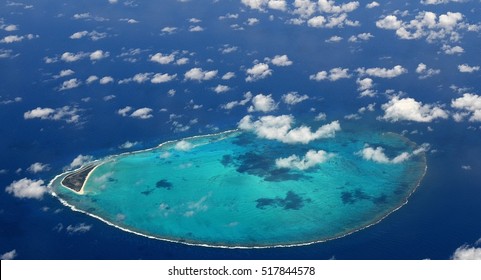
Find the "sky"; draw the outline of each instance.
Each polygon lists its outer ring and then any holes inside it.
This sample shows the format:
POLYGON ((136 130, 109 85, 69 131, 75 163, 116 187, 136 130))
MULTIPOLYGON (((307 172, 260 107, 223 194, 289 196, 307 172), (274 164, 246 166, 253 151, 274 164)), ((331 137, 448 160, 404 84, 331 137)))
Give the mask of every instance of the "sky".
MULTIPOLYGON (((419 236, 442 232, 436 244, 429 244, 411 252, 383 252, 382 248, 360 254, 346 253, 345 244, 325 245, 322 257, 312 253, 309 258, 414 258, 481 258, 481 226, 479 222, 481 163, 477 156, 480 151, 481 94, 479 45, 481 32, 481 0, 420 0, 400 1, 266 0, 68 1, 0 1, 0 154, 0 185, 4 190, 0 195, 0 252, 2 259, 86 258, 87 252, 69 257, 66 244, 76 239, 86 242, 88 235, 100 236, 107 226, 70 210, 49 195, 47 184, 58 174, 107 155, 153 147, 168 140, 241 128, 267 117, 290 119, 295 127, 305 126, 311 130, 295 140, 306 143, 320 127, 338 124, 340 129, 368 129, 400 133, 417 143, 428 146, 428 171, 422 185, 405 208, 390 221, 399 231, 395 237, 400 247, 428 242, 419 236), (62 235, 64 242, 59 246, 35 241, 35 227, 39 227, 39 236, 62 235), (415 227, 422 221, 430 221, 435 227, 415 227), (415 232, 418 236, 407 236, 402 232, 415 232)), ((186 250, 175 258, 196 258, 202 254, 201 248, 192 255, 186 250)), ((139 251, 133 258, 169 258, 139 251)), ((390 161, 373 146, 370 157, 390 161)), ((218 253, 227 258, 246 257, 243 253, 218 253)), ((378 228, 359 238, 360 242, 373 236, 378 228)), ((357 244, 355 235, 344 242, 357 244)))

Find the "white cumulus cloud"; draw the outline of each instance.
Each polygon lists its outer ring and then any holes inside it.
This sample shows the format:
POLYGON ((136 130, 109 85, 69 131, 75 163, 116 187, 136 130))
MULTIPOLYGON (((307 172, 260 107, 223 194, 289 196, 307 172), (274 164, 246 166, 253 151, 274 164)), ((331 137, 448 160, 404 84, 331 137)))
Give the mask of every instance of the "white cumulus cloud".
POLYGON ((271 95, 258 94, 252 98, 252 104, 248 109, 249 112, 268 112, 273 111, 277 109, 277 105, 271 95))
POLYGON ((157 53, 152 56, 151 55, 150 61, 155 62, 161 64, 168 64, 174 61, 175 59, 175 55, 173 54, 165 55, 161 53, 157 53))
POLYGON ((247 115, 239 122, 238 127, 243 130, 254 132, 259 137, 291 144, 300 144, 298 143, 306 144, 314 140, 325 138, 330 138, 335 136, 335 133, 341 129, 340 125, 338 121, 334 121, 328 124, 322 126, 313 132, 309 126, 303 126, 292 128, 295 119, 291 115, 271 116, 264 116, 254 121, 252 120, 252 116, 247 115))
POLYGON ((154 111, 150 108, 146 107, 135 110, 130 116, 131 117, 141 119, 149 119, 153 117, 152 112, 154 111))
POLYGON ((166 73, 158 73, 154 75, 151 80, 151 83, 156 84, 169 82, 173 80, 177 77, 177 74, 170 75, 166 73))
POLYGON ((67 233, 71 234, 80 233, 85 233, 91 230, 92 226, 93 225, 88 225, 84 223, 80 223, 76 225, 68 225, 66 228, 67 233))
POLYGON ((17 253, 15 249, 13 250, 12 250, 1 255, 0 258, 2 260, 12 260, 16 258, 17 257, 17 253))
POLYGON ((88 155, 84 155, 80 154, 69 164, 69 168, 72 169, 78 168, 82 166, 88 162, 92 161, 93 160, 93 156, 88 155))
POLYGON ((472 73, 480 70, 480 66, 471 66, 467 64, 460 64, 462 65, 458 65, 458 68, 459 72, 464 73, 472 73))
POLYGON ((382 119, 393 122, 401 121, 430 122, 437 119, 444 119, 448 118, 448 113, 440 106, 428 104, 423 104, 419 102, 412 98, 405 98, 393 97, 389 102, 382 105, 381 107, 384 111, 384 116, 381 117, 382 119))
POLYGON ((293 62, 289 60, 289 59, 287 55, 276 55, 275 57, 270 60, 270 61, 273 65, 280 66, 288 66, 292 65, 293 62))
POLYGON ((387 155, 384 152, 384 148, 380 147, 373 148, 368 145, 364 145, 366 146, 362 150, 358 152, 358 155, 362 156, 365 160, 368 160, 380 163, 390 163, 394 164, 401 163, 407 160, 411 157, 411 154, 407 152, 404 152, 395 157, 391 159, 389 159, 387 155))
POLYGON ((349 69, 347 68, 342 68, 338 67, 340 68, 334 68, 330 70, 329 71, 329 72, 325 71, 321 71, 315 74, 310 75, 310 79, 312 80, 319 81, 325 80, 336 81, 340 79, 350 78, 351 76, 349 73, 349 69))
POLYGON ((272 74, 272 70, 270 69, 268 64, 264 63, 259 63, 257 64, 256 64, 252 67, 246 70, 247 76, 246 81, 249 82, 257 81, 257 80, 266 78, 272 74))
POLYGON ((50 166, 47 164, 45 164, 38 162, 31 164, 27 170, 32 173, 35 174, 41 172, 47 171, 50 170, 50 166))
POLYGON ((428 68, 426 64, 422 63, 419 63, 416 69, 416 73, 418 73, 420 79, 425 79, 432 76, 439 74, 441 71, 438 69, 428 68))
POLYGON ((213 91, 220 94, 220 93, 224 93, 230 90, 230 87, 225 85, 219 85, 221 84, 217 85, 214 89, 213 87, 213 91))
POLYGON ((53 120, 55 121, 62 120, 68 123, 77 123, 80 118, 79 111, 76 107, 64 106, 63 107, 54 109, 52 108, 46 108, 38 107, 32 110, 28 111, 24 113, 24 119, 28 120, 29 119, 33 119, 38 118, 44 120, 53 120))
POLYGON ((205 71, 201 68, 193 68, 189 70, 184 74, 185 81, 186 80, 192 80, 197 81, 210 80, 217 76, 218 70, 206 71, 205 71))
POLYGON ((334 156, 334 155, 323 150, 316 151, 314 150, 309 150, 305 155, 305 156, 301 158, 296 155, 292 155, 286 158, 282 158, 276 159, 275 163, 278 168, 284 168, 301 170, 305 170, 316 166, 326 161, 330 158, 334 156))
POLYGON ((106 58, 110 55, 109 52, 105 52, 102 50, 96 50, 89 55, 90 59, 90 60, 94 61, 99 60, 106 58))
POLYGON ((76 78, 73 78, 63 82, 60 87, 59 90, 60 91, 68 90, 73 89, 79 87, 82 83, 81 81, 76 78))
POLYGON ((377 68, 367 68, 369 69, 362 68, 358 68, 356 71, 361 75, 366 75, 374 77, 383 78, 392 78, 397 77, 408 72, 405 68, 400 65, 396 65, 391 69, 375 67, 377 68))
POLYGON ((189 142, 185 140, 180 140, 182 141, 177 142, 174 148, 177 150, 182 151, 188 151, 192 149, 193 147, 193 145, 189 142))
POLYGON ((296 92, 290 92, 288 93, 283 95, 282 98, 283 102, 289 105, 294 105, 309 99, 309 96, 307 95, 301 95, 296 92))
POLYGON ((452 100, 451 107, 465 111, 462 113, 457 115, 458 117, 458 121, 462 120, 464 116, 470 116, 469 120, 474 122, 477 121, 481 121, 481 96, 474 94, 469 93, 465 93, 462 97, 452 100))
POLYGON ((43 180, 33 180, 24 178, 20 180, 12 182, 5 190, 7 193, 11 194, 16 197, 23 198, 42 199, 47 190, 43 180))

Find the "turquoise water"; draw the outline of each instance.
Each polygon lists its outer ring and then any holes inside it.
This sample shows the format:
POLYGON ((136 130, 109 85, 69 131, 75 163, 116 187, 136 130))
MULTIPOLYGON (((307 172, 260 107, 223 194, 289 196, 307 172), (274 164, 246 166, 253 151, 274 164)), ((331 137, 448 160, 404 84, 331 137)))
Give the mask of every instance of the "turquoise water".
POLYGON ((52 181, 51 186, 56 195, 67 204, 126 230, 156 238, 192 244, 234 247, 262 247, 294 245, 323 241, 343 236, 375 223, 404 204, 418 185, 424 174, 426 167, 425 152, 413 153, 418 147, 403 136, 390 133, 365 132, 361 133, 339 132, 335 138, 318 140, 305 145, 284 144, 276 141, 261 139, 250 133, 239 131, 232 131, 218 134, 184 139, 180 150, 178 141, 168 142, 154 149, 113 156, 100 160, 100 164, 91 174, 84 187, 84 195, 78 194, 59 184, 68 173, 63 174, 52 181), (297 155, 300 159, 310 150, 323 150, 330 154, 325 161, 304 170, 281 168, 276 167, 276 159, 297 155), (386 155, 391 159, 405 151, 411 155, 408 160, 398 163, 382 163, 364 159, 360 153, 367 145, 374 148, 382 147, 386 155))

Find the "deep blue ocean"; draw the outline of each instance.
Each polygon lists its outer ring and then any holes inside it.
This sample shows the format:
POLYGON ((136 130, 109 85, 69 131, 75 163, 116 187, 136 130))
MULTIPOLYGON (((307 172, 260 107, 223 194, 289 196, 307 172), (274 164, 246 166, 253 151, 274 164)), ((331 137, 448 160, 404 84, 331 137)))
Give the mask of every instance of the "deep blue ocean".
POLYGON ((26 1, 15 4, 9 1, 0 1, 0 65, 0 185, 3 189, 23 178, 43 180, 45 186, 79 155, 89 155, 95 158, 152 147, 169 140, 234 129, 245 115, 261 116, 291 114, 298 123, 316 127, 338 119, 343 129, 372 130, 401 133, 418 144, 429 143, 430 149, 427 153, 428 170, 419 187, 407 204, 376 225, 339 239, 307 246, 266 249, 225 249, 191 246, 149 239, 119 230, 84 214, 72 211, 47 193, 40 199, 19 198, 0 190, 0 255, 15 249, 17 259, 398 259, 449 259, 457 248, 465 244, 473 246, 481 236, 481 129, 479 121, 455 121, 452 116, 458 111, 451 106, 451 101, 464 93, 481 94, 480 71, 465 73, 458 71, 458 64, 481 65, 479 53, 481 10, 478 1, 423 6, 419 1, 393 1, 368 10, 361 1, 358 9, 348 13, 350 19, 360 21, 360 26, 343 25, 332 28, 316 28, 286 23, 295 16, 290 0, 287 11, 272 10, 266 6, 263 11, 249 8, 238 0, 218 1, 122 1, 112 4, 107 1, 26 1), (466 26, 456 27, 461 39, 453 42, 446 38, 427 42, 426 36, 412 40, 402 40, 391 30, 376 28, 376 22, 390 13, 407 22, 422 11, 462 13, 464 22, 478 26, 478 31, 468 31, 466 26), (385 113, 382 107, 395 94, 442 108, 449 113, 449 117, 420 122, 409 120, 391 121, 380 119, 385 113), (359 97, 356 68, 391 68, 401 64, 408 72, 392 79, 373 77, 375 97, 359 97), (251 102, 226 110, 221 107, 228 102, 242 100, 245 92, 271 94, 278 107, 271 112, 247 112, 251 102), (273 74, 253 82, 246 82, 246 70, 268 58, 286 54, 293 64, 283 67, 268 64, 273 74), (23 114, 38 107, 57 109, 65 106, 80 119, 70 123, 65 116, 27 119, 23 114), (120 80, 130 78, 139 73, 161 73, 178 74, 173 81, 156 85, 150 82, 119 84, 120 80), (337 67, 348 68, 351 77, 334 81, 313 81, 308 77, 322 70, 328 71, 337 67), (184 73, 195 67, 219 71, 214 79, 200 81, 184 80, 184 73), (173 62, 163 65, 148 60, 155 52, 189 59, 187 64, 177 65, 173 62), (128 106, 133 108, 130 112, 145 107, 152 108, 152 117, 144 119, 118 115, 117 111, 128 106), (292 105, 282 103, 282 96, 289 92, 309 95, 308 100, 292 105), (421 80, 416 69, 420 62, 441 72, 421 80), (70 39, 71 34, 82 31, 104 33, 104 39, 92 40, 90 34, 78 39, 70 39), (87 85, 86 79, 92 75, 113 77, 114 82, 102 85, 98 81, 87 85), (76 62, 63 62, 60 56, 66 52, 88 54, 76 62), (442 51, 443 45, 462 46, 464 53, 449 55, 442 51), (58 90, 63 82, 74 78, 81 82, 80 86, 67 90, 58 90), (348 42, 350 36, 370 32, 373 37, 366 41, 348 42), (27 170, 37 161, 50 167, 37 174, 27 170), (94 61, 87 55, 97 50, 110 53, 105 58, 94 61), (231 89, 224 93, 213 92, 216 85, 228 85, 231 89), (19 42, 6 43, 5 38, 11 35, 24 36, 19 42), (69 76, 54 78, 66 68, 75 71, 69 76), (66 230, 80 225, 89 226, 85 232, 66 230), (374 103, 375 110, 358 113, 359 109, 374 103), (235 77, 229 80, 220 79, 226 72, 235 72, 235 77), (333 36, 343 37, 340 43, 325 42, 333 36), (177 27, 172 35, 162 31, 164 27, 177 27), (128 141, 137 144, 129 149, 119 148, 128 141), (324 121, 314 121, 319 112, 327 115, 324 121), (188 32, 194 26, 202 26, 203 32, 188 32), (252 26, 246 22, 254 17, 260 21, 252 26), (235 51, 223 54, 221 50, 235 46, 235 51), (16 30, 6 31, 7 25, 16 25, 16 30), (46 64, 47 57, 58 61, 46 64), (128 23, 127 19, 135 19, 138 23, 128 23), (359 118, 345 118, 355 113, 359 118), (169 90, 176 90, 172 97, 169 90))

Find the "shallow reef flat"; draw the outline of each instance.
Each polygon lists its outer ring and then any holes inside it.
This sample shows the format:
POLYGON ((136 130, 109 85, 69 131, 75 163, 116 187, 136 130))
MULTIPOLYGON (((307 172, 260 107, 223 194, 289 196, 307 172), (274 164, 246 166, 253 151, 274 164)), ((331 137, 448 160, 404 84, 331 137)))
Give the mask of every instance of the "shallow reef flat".
POLYGON ((418 186, 426 170, 426 159, 424 150, 403 136, 394 133, 362 132, 340 132, 333 138, 312 141, 308 144, 296 145, 258 138, 252 133, 239 131, 228 132, 168 142, 152 149, 107 157, 76 171, 64 173, 53 180, 50 186, 56 196, 73 209, 86 213, 124 230, 158 239, 205 246, 247 248, 303 245, 338 238, 375 224, 403 205, 418 186), (76 181, 79 177, 86 178, 81 194, 76 188, 65 187, 66 182, 76 181))

